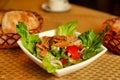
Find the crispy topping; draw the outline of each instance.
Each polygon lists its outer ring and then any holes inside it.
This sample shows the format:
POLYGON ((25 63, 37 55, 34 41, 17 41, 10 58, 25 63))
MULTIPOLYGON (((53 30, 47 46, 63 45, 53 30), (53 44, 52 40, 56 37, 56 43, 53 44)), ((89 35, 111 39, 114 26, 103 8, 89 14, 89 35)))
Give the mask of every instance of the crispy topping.
POLYGON ((77 41, 77 37, 75 35, 74 37, 72 36, 73 37, 67 36, 61 36, 57 35, 52 37, 44 36, 41 40, 41 42, 37 43, 36 46, 38 48, 42 51, 41 56, 43 52, 43 54, 48 54, 45 52, 49 50, 51 46, 55 46, 60 48, 64 48, 71 45, 74 45, 74 41, 75 43, 77 41))

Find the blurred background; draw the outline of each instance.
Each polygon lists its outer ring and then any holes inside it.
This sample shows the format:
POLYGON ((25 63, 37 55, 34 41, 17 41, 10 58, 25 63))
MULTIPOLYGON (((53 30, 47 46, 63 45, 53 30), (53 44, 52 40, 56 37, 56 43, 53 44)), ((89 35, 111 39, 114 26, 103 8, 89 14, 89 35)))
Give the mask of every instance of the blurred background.
POLYGON ((120 0, 69 0, 69 2, 75 4, 83 6, 94 9, 98 10, 109 13, 115 15, 120 16, 120 0))
MULTIPOLYGON (((69 2, 74 4, 86 7, 91 8, 97 10, 98 10, 109 13, 115 15, 120 16, 120 0, 69 0, 69 2)), ((0 9, 4 9, 6 5, 8 5, 13 2, 17 2, 15 1, 19 2, 22 0, 18 1, 20 0, 0 0, 0 9)), ((48 2, 50 0, 39 0, 39 2, 44 3, 44 2, 48 2)), ((20 5, 23 7, 27 5, 24 5, 24 2, 23 5, 20 5)), ((29 1, 33 1, 35 0, 31 0, 29 1)), ((23 0, 25 1, 27 0, 23 0)), ((18 6, 17 4, 16 6, 18 6)))

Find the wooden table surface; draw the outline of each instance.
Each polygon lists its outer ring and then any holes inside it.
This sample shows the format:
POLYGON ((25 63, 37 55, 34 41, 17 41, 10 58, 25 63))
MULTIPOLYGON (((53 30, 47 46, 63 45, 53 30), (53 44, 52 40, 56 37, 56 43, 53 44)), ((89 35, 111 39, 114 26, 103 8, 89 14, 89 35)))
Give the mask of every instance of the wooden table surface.
MULTIPOLYGON (((116 55, 109 51, 108 51, 102 56, 98 59, 88 66, 73 73, 58 78, 51 74, 49 74, 41 68, 26 56, 23 51, 19 48, 15 48, 13 49, 1 49, 0 52, 0 80, 120 80, 120 76, 119 78, 120 72, 120 56, 116 55)), ((44 19, 44 21, 43 26, 41 31, 44 31, 57 28, 60 25, 70 21, 77 20, 78 22, 78 30, 79 32, 83 32, 89 29, 93 29, 94 31, 99 32, 101 31, 101 26, 104 21, 109 18, 112 18, 113 16, 109 14, 94 10, 80 6, 75 5, 71 4, 71 10, 66 12, 54 13, 56 12, 50 12, 44 11, 41 7, 41 5, 47 2, 47 0, 7 0, 9 1, 5 3, 7 4, 0 8, 3 9, 15 9, 30 10, 35 11, 42 15, 44 19)))

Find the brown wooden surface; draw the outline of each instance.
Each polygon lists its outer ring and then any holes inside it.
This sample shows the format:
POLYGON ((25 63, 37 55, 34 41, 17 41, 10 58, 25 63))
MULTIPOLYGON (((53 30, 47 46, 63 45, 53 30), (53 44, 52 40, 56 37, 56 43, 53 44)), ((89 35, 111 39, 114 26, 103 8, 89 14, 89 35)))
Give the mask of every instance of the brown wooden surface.
MULTIPOLYGON (((120 72, 120 56, 114 54, 109 51, 108 51, 102 56, 91 64, 86 67, 75 72, 64 76, 59 78, 51 74, 49 74, 32 61, 28 58, 20 48, 15 48, 13 49, 1 49, 0 52, 0 80, 120 80, 120 76, 119 78, 120 72)), ((70 21, 77 20, 78 22, 78 30, 79 32, 83 32, 89 29, 93 29, 94 31, 99 32, 101 31, 101 26, 103 22, 107 19, 112 17, 112 15, 105 13, 97 11, 80 6, 75 5, 71 4, 71 11, 59 13, 47 12, 41 9, 41 4, 42 4, 48 1, 46 0, 8 0, 9 2, 4 6, 0 9, 17 9, 30 10, 35 11, 42 15, 44 19, 44 23, 41 31, 44 31, 57 28, 57 26, 58 26, 65 23, 70 21)))

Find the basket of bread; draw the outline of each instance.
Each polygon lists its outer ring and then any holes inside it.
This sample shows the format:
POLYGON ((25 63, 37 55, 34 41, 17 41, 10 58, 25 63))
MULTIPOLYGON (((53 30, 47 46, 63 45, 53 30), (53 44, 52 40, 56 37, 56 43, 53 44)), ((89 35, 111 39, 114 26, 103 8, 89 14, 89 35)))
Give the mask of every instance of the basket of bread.
POLYGON ((103 43, 108 49, 115 53, 120 54, 120 17, 113 17, 115 18, 107 19, 102 25, 102 27, 104 30, 107 25, 109 27, 109 31, 108 32, 104 38, 103 43))
POLYGON ((32 34, 39 33, 41 29, 43 23, 43 19, 41 15, 36 12, 32 11, 16 10, 1 10, 0 13, 0 49, 9 48, 13 48, 18 46, 17 43, 18 39, 20 39, 20 34, 19 36, 16 30, 16 26, 18 23, 19 22, 24 22, 28 27, 30 33, 32 34))

